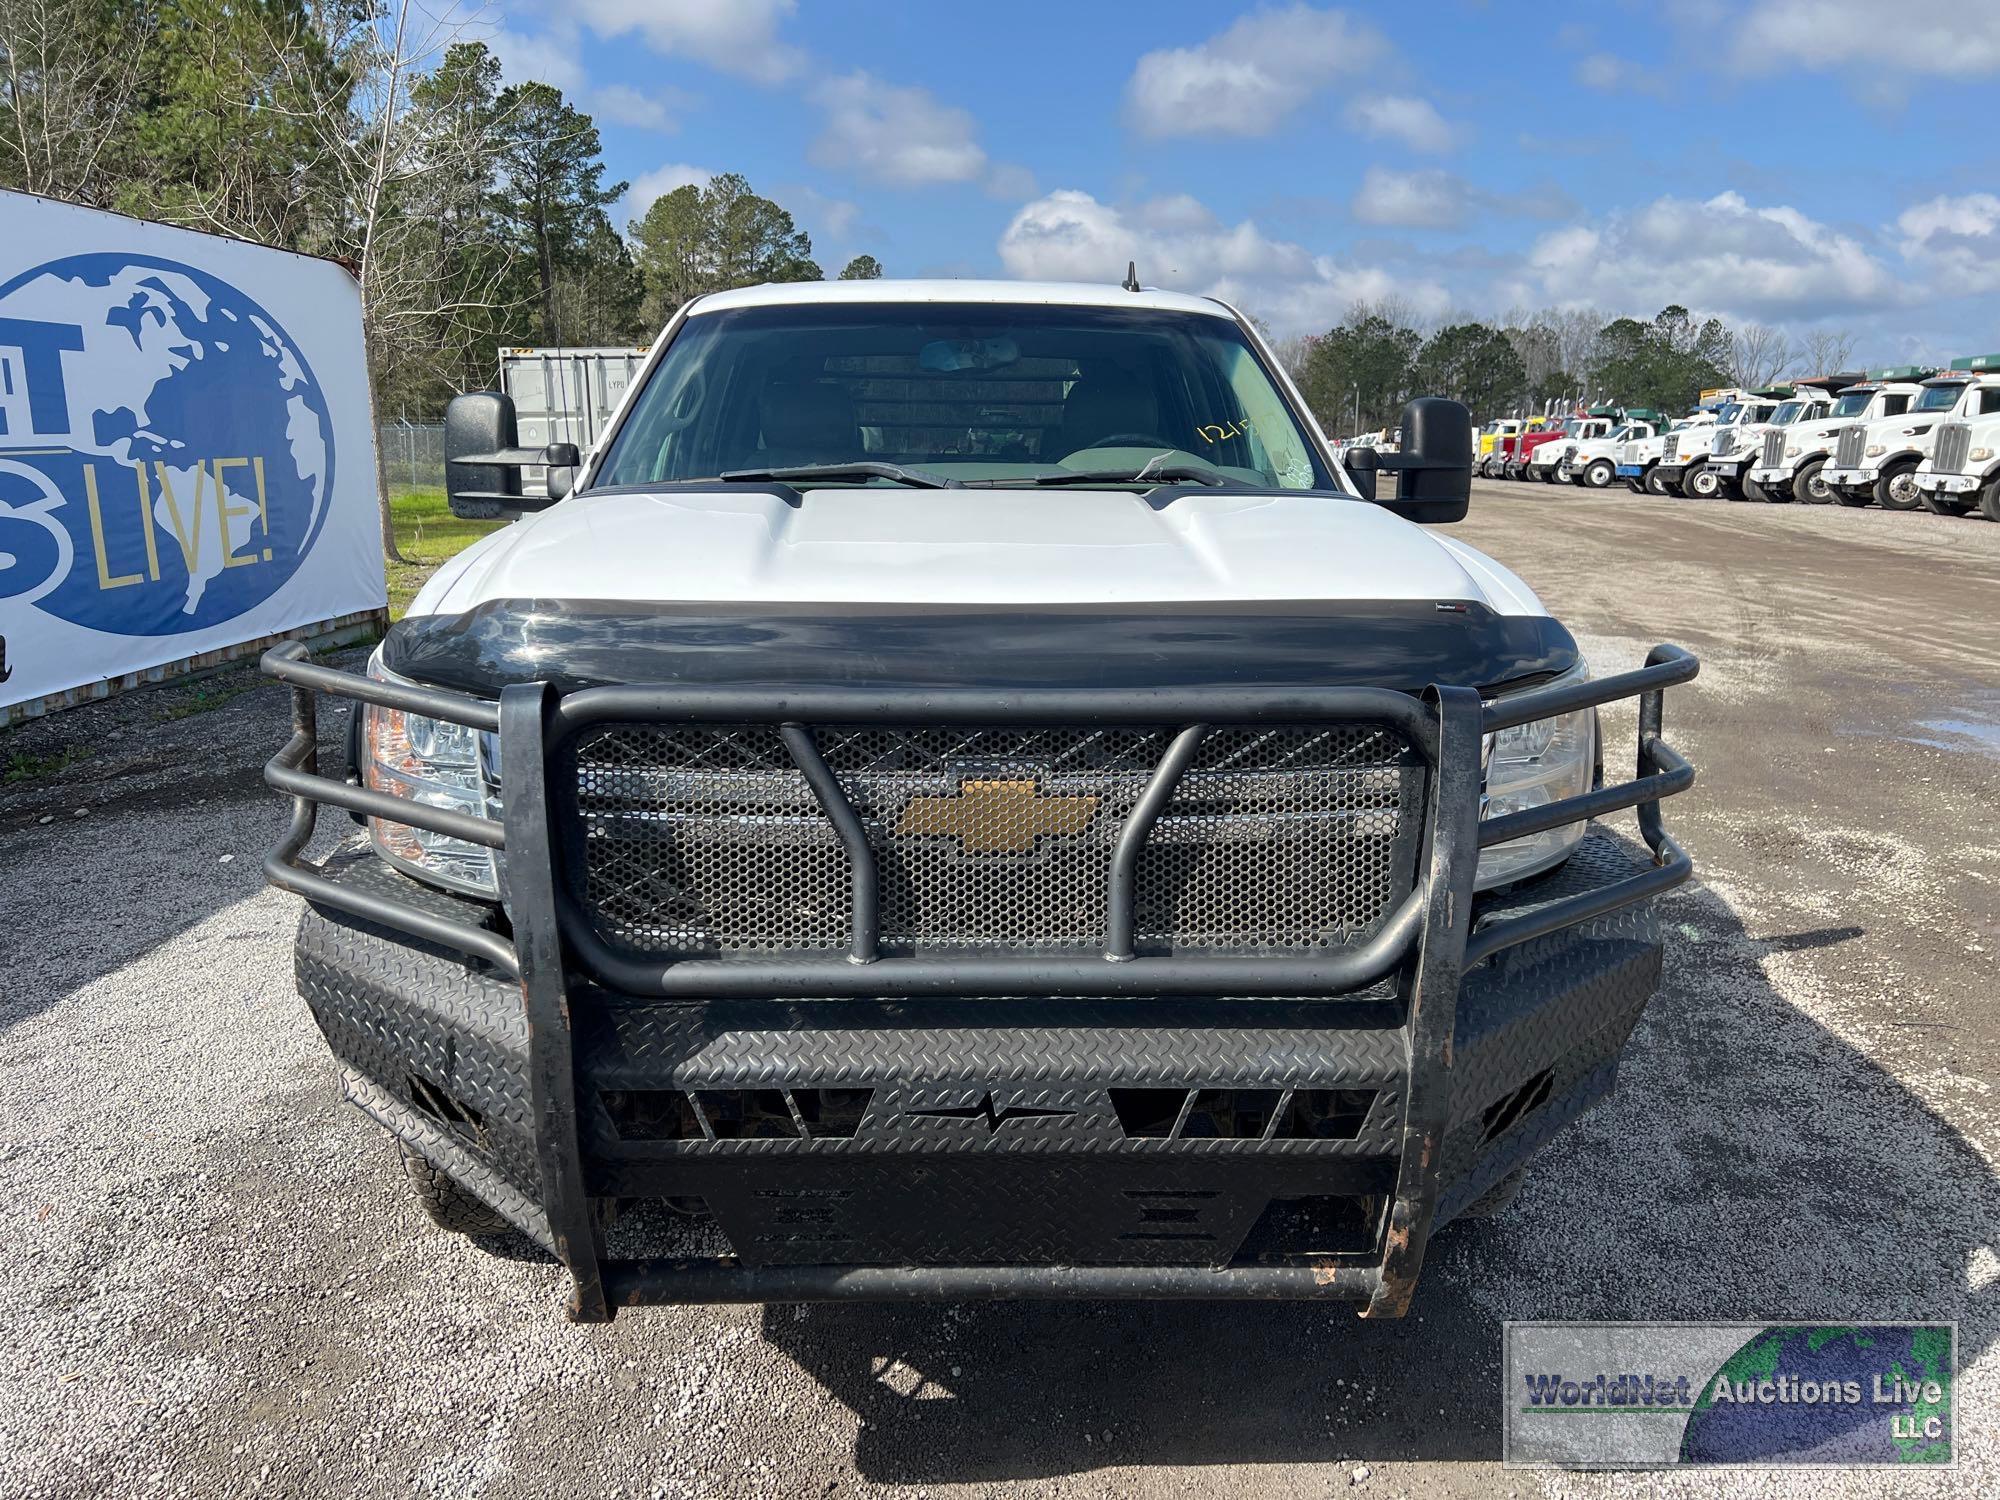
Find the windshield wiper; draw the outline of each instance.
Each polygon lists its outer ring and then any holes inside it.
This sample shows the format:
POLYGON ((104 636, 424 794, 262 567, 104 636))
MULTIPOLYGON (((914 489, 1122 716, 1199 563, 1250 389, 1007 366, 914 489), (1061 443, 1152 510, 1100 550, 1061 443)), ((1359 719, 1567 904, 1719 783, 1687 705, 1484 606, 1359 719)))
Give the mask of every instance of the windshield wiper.
POLYGON ((855 461, 819 464, 731 470, 717 476, 721 482, 780 482, 869 478, 884 478, 923 488, 961 488, 960 481, 886 461, 855 461))
POLYGON ((1243 482, 1213 469, 1201 465, 1148 463, 1139 469, 1064 471, 1011 478, 967 481, 966 488, 1003 488, 1082 485, 1091 484, 1174 483, 1189 482, 1218 487, 1244 487, 1243 482))

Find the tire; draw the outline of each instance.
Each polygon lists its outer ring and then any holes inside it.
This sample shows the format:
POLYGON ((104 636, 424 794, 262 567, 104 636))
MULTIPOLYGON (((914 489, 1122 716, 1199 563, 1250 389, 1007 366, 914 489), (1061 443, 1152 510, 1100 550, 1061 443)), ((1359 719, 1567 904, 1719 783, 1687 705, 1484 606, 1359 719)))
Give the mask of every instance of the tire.
POLYGON ((1981 515, 1993 522, 2000 523, 2000 474, 1987 479, 1981 490, 1978 508, 1981 515))
POLYGON ((1673 497, 1674 493, 1659 474, 1657 466, 1647 468, 1640 481, 1642 492, 1657 497, 1673 497))
POLYGON ((1616 478, 1615 464, 1610 459, 1598 459, 1591 462, 1582 473, 1578 481, 1587 488, 1597 490, 1608 488, 1616 478))
POLYGON ((1797 470, 1792 490, 1795 499, 1808 504, 1822 505, 1833 503, 1834 493, 1819 476, 1826 462, 1823 456, 1809 460, 1797 470))
POLYGON ((1685 470, 1679 487, 1686 497, 1706 500, 1720 497, 1723 493, 1723 482, 1720 476, 1704 462, 1698 462, 1685 470))
POLYGON ((1896 511, 1911 511, 1919 508, 1923 501, 1922 493, 1915 485, 1916 460, 1905 459, 1883 469, 1874 485, 1872 497, 1875 503, 1886 509, 1896 511))
POLYGON ((449 1232, 475 1237, 491 1236, 510 1232, 512 1226, 485 1202, 471 1194, 409 1144, 398 1140, 397 1145, 404 1172, 425 1212, 437 1226, 449 1232))
POLYGON ((1769 502, 1770 496, 1761 484, 1749 478, 1747 472, 1737 492, 1730 497, 1733 499, 1762 503, 1769 502))
POLYGON ((1516 1168, 1459 1213, 1459 1219, 1475 1220, 1493 1217, 1506 1209, 1514 1201, 1524 1183, 1527 1169, 1524 1165, 1516 1168))

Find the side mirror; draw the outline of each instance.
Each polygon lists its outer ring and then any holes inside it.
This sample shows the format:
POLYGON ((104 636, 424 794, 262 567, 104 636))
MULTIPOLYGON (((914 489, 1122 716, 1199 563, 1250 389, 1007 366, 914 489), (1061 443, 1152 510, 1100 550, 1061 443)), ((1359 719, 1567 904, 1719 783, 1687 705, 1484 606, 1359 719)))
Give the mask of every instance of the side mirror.
POLYGON ((487 391, 456 396, 447 407, 444 436, 447 500, 453 515, 466 520, 511 520, 529 512, 546 508, 566 496, 580 457, 575 443, 560 443, 537 449, 519 448, 516 412, 512 399, 503 393, 487 391), (549 493, 543 498, 522 495, 521 469, 541 465, 551 466, 549 493))
POLYGON ((1445 524, 1463 519, 1469 511, 1472 460, 1471 421, 1468 409, 1459 402, 1425 396, 1406 405, 1401 426, 1401 452, 1364 451, 1347 455, 1347 466, 1366 499, 1375 499, 1377 471, 1395 471, 1398 480, 1396 497, 1376 501, 1408 519, 1421 524, 1445 524))

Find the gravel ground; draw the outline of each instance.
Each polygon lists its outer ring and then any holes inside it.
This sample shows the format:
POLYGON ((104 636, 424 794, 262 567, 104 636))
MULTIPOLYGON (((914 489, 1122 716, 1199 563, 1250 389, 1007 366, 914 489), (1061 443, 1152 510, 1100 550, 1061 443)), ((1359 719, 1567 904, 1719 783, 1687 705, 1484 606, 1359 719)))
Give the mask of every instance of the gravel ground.
POLYGON ((1375 1326, 1336 1306, 1125 1304, 651 1310, 587 1330, 562 1323, 558 1272, 528 1249, 497 1257, 427 1227, 373 1126, 338 1105, 333 1068, 290 981, 292 901, 263 888, 256 866, 282 821, 255 768, 282 736, 283 695, 200 689, 202 712, 165 719, 166 692, 76 711, 0 739, 0 758, 89 745, 89 758, 0 792, 0 1239, 9 1257, 0 1306, 13 1377, 0 1386, 0 1495, 902 1494, 1877 1495, 1874 1475, 1545 1475, 1497 1467, 1499 1325, 1504 1318, 1958 1318, 1960 1471, 1896 1479, 1897 1494, 1990 1494, 1999 1489, 1995 1024, 1990 1007, 2000 923, 2000 654, 1992 640, 2000 527, 1917 515, 1665 502, 1483 483, 1462 535, 1521 570, 1610 669, 1671 638, 1704 656, 1702 680, 1669 700, 1669 732, 1702 767, 1702 785, 1674 809, 1704 878, 1668 900, 1670 972, 1629 1050, 1617 1095, 1541 1160, 1506 1214, 1440 1236, 1409 1320, 1375 1326))

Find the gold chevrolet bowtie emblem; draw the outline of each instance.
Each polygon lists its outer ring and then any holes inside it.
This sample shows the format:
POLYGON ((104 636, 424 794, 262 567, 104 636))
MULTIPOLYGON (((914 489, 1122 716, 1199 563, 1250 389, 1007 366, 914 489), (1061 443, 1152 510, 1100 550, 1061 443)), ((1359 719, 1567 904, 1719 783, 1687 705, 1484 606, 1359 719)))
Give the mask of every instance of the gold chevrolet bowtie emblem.
POLYGON ((1024 853, 1033 850, 1040 836, 1077 834, 1091 822, 1100 800, 1096 795, 1043 795, 1034 780, 965 780, 953 796, 916 796, 906 805, 895 831, 900 835, 943 835, 957 838, 964 853, 1024 853))

